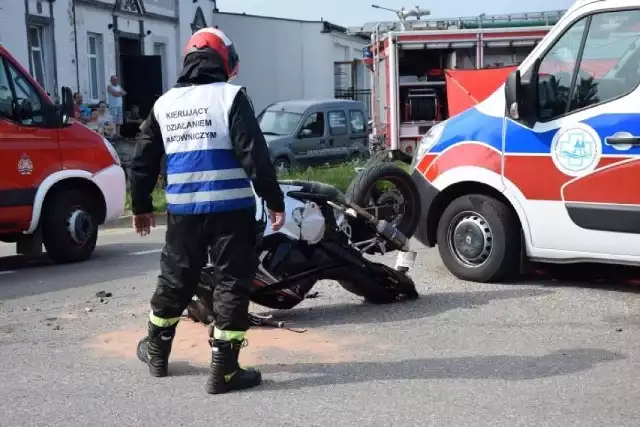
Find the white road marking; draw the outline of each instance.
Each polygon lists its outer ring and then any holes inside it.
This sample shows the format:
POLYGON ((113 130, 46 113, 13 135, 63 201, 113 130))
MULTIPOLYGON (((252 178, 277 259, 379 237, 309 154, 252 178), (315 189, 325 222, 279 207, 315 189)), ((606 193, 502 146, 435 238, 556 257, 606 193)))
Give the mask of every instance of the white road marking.
POLYGON ((162 252, 162 249, 151 249, 153 250, 149 250, 134 252, 128 254, 130 255, 145 255, 149 254, 158 253, 162 252))
MULTIPOLYGON (((124 227, 122 228, 113 228, 111 229, 107 228, 99 230, 99 235, 114 235, 129 234, 135 236, 136 234, 131 227, 124 227)), ((167 226, 161 225, 152 228, 152 233, 164 232, 167 226)))
POLYGON ((12 274, 17 272, 12 270, 11 270, 9 271, 0 271, 0 275, 7 275, 12 274))

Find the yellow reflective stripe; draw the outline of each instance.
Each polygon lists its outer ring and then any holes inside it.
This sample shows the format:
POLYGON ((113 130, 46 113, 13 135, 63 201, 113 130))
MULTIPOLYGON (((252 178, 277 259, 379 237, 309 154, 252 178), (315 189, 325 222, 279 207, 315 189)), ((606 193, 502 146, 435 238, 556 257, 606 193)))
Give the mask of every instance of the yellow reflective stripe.
POLYGON ((214 339, 226 341, 230 341, 234 340, 236 341, 240 341, 244 340, 245 335, 247 331, 239 331, 219 330, 218 328, 214 328, 214 339))
POLYGON ((180 318, 181 317, 171 318, 161 318, 156 316, 151 312, 149 316, 149 321, 154 325, 158 327, 170 327, 175 325, 179 322, 180 318))

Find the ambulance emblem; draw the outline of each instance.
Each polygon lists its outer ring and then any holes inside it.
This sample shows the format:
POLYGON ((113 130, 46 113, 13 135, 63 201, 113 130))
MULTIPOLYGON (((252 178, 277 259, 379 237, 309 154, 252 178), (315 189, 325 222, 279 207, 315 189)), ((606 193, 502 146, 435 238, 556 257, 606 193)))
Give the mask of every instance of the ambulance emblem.
POLYGON ((33 164, 30 158, 25 154, 23 154, 20 158, 18 162, 17 168, 18 172, 22 175, 30 175, 33 171, 33 164))
POLYGON ((565 175, 576 177, 583 176, 595 170, 602 156, 602 148, 600 139, 595 130, 583 124, 573 124, 573 125, 560 129, 554 137, 551 146, 551 153, 552 159, 556 167, 565 175))

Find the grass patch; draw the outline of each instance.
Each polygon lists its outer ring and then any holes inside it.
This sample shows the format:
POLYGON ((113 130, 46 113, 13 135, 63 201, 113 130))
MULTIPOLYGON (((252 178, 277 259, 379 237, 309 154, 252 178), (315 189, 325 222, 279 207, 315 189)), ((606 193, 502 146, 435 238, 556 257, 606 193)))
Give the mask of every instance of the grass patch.
MULTIPOLYGON (((282 180, 297 180, 316 181, 330 184, 345 192, 356 174, 355 168, 362 165, 352 163, 347 163, 342 165, 334 166, 309 168, 305 170, 298 170, 279 175, 278 178, 282 180)), ((164 190, 157 188, 152 193, 154 212, 159 213, 166 212, 166 200, 164 190)), ((126 211, 131 211, 131 199, 130 194, 127 190, 125 208, 126 211)), ((396 164, 404 169, 408 170, 409 166, 401 162, 396 162, 396 164)))
MULTIPOLYGON (((154 212, 158 213, 162 213, 166 212, 166 206, 167 204, 164 189, 154 189, 152 196, 153 202, 154 212)), ((131 196, 129 190, 126 194, 125 205, 125 211, 130 213, 131 209, 131 196)))
POLYGON ((348 163, 343 165, 328 167, 321 167, 309 168, 305 170, 292 171, 289 173, 279 175, 279 179, 284 180, 295 180, 316 181, 333 185, 334 186, 344 192, 345 192, 356 174, 355 168, 360 165, 352 163, 348 163))

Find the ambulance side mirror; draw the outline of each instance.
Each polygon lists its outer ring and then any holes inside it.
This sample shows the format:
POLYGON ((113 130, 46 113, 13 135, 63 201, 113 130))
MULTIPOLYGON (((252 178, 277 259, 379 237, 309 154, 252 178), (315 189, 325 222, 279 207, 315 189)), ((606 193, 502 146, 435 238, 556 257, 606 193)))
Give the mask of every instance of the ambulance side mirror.
MULTIPOLYGON (((523 82, 521 76, 520 70, 515 70, 509 74, 505 83, 505 90, 506 112, 509 118, 531 127, 536 123, 536 112, 535 105, 537 98, 537 78, 532 78, 531 81, 523 82)), ((533 70, 532 76, 537 75, 537 60, 533 70)))
POLYGON ((510 118, 517 121, 521 120, 520 111, 520 106, 523 96, 523 90, 520 70, 514 70, 508 75, 505 85, 505 94, 507 113, 510 118))

